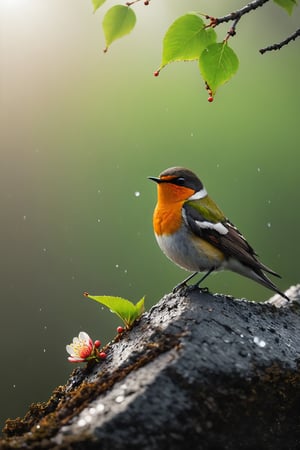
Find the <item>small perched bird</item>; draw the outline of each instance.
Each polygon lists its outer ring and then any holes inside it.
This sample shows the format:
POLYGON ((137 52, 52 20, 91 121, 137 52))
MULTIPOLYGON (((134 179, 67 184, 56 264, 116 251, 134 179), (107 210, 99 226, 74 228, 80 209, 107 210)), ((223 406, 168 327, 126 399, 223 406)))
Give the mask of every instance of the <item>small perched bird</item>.
POLYGON ((158 244, 167 257, 179 266, 193 273, 174 288, 177 289, 184 285, 199 272, 207 272, 196 285, 197 287, 211 272, 227 269, 249 278, 274 291, 289 301, 287 296, 277 288, 264 272, 280 277, 277 273, 260 262, 257 258, 257 254, 238 230, 225 216, 212 199, 208 196, 207 192, 199 178, 191 171, 182 167, 172 167, 164 171, 157 177, 148 177, 158 184, 158 200, 154 211, 153 220, 154 231, 158 244))

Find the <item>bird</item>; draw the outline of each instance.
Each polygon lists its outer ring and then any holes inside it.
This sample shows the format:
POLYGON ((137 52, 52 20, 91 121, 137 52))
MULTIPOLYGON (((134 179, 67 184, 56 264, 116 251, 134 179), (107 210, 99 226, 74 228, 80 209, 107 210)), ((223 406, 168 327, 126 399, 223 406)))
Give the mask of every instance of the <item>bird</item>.
POLYGON ((193 273, 173 288, 175 291, 186 285, 188 281, 201 272, 205 272, 203 276, 194 286, 198 287, 211 272, 223 270, 229 270, 251 279, 278 294, 287 300, 291 300, 269 279, 266 273, 281 278, 278 274, 270 268, 259 261, 257 254, 237 228, 224 214, 207 192, 203 184, 195 173, 185 167, 172 167, 165 170, 157 177, 149 176, 148 178, 157 184, 157 202, 153 215, 153 226, 156 239, 160 248, 167 257, 178 266, 193 273))

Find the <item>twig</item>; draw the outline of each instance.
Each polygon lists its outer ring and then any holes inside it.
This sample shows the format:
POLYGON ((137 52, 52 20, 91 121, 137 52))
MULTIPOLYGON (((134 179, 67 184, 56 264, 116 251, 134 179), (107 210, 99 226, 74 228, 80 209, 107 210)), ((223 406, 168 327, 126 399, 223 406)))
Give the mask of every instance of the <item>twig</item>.
POLYGON ((235 19, 230 29, 228 30, 227 35, 224 40, 224 42, 227 42, 229 38, 235 36, 236 34, 236 27, 238 23, 241 18, 242 17, 237 17, 239 18, 235 19))
POLYGON ((217 18, 205 15, 206 19, 210 20, 210 22, 207 26, 207 28, 211 27, 214 28, 218 25, 225 22, 234 21, 231 27, 228 31, 226 36, 223 42, 227 42, 229 38, 235 36, 236 32, 236 27, 242 16, 254 10, 268 2, 270 0, 254 0, 248 4, 240 9, 233 12, 222 17, 217 18))
POLYGON ((234 20, 234 21, 238 19, 239 20, 244 15, 262 6, 270 0, 254 0, 242 8, 235 11, 222 17, 216 18, 208 17, 206 17, 212 21, 211 26, 215 27, 215 26, 220 24, 221 23, 230 22, 228 21, 234 20))
POLYGON ((284 40, 278 43, 276 43, 267 47, 263 48, 258 51, 262 54, 263 54, 267 52, 275 50, 279 50, 284 46, 288 44, 289 44, 289 42, 296 40, 296 38, 300 36, 300 29, 296 30, 294 33, 284 40))

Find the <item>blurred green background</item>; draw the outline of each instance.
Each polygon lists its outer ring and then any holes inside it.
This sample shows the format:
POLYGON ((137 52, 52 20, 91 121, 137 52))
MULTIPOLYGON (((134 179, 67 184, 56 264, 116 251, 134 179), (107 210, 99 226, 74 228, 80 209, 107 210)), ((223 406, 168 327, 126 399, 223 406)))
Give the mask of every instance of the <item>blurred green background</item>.
MULTIPOLYGON (((161 39, 172 20, 187 11, 198 10, 220 16, 240 6, 240 1, 219 2, 170 0, 163 2, 153 0, 150 6, 136 4, 137 26, 131 35, 113 44, 106 56, 101 52, 105 45, 101 27, 102 16, 110 2, 93 16, 91 2, 80 0, 1 0, 1 161, 0 165, 1 219, 1 423, 8 417, 23 415, 31 402, 44 401, 58 384, 64 384, 73 367, 67 360, 65 346, 82 329, 105 343, 113 338, 118 321, 111 313, 84 297, 81 293, 119 295, 136 301, 145 294, 148 309, 187 275, 165 258, 157 246, 152 231, 152 213, 156 199, 156 188, 146 178, 174 165, 183 165, 196 171, 212 196, 253 245, 263 261, 284 276, 278 283, 282 290, 299 281, 297 258, 299 250, 299 111, 300 99, 299 76, 299 41, 279 51, 260 56, 258 49, 284 38, 299 26, 299 10, 291 18, 273 3, 248 15, 239 24, 237 36, 230 42, 240 59, 240 69, 231 82, 219 90, 214 103, 209 104, 196 64, 174 64, 164 70, 157 79, 152 72, 160 65, 161 39)), ((209 278, 206 284, 211 290, 257 300, 266 300, 273 294, 251 281, 234 274, 222 273, 209 278)), ((217 29, 219 39, 224 37, 228 26, 217 29)))

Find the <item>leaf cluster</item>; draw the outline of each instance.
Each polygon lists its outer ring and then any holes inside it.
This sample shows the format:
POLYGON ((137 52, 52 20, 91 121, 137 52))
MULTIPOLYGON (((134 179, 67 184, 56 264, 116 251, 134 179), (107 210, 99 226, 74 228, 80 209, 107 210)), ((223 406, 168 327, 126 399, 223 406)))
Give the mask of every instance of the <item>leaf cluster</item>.
MULTIPOLYGON (((166 32, 163 41, 162 59, 159 68, 153 73, 156 77, 164 67, 173 62, 186 61, 197 61, 199 70, 209 94, 209 101, 212 101, 217 89, 226 82, 237 72, 239 65, 239 58, 228 43, 229 39, 236 35, 236 27, 243 16, 272 0, 253 0, 245 6, 225 16, 217 18, 195 12, 186 13, 174 21, 166 32), (224 39, 218 41, 215 29, 218 25, 231 21, 232 24, 224 39)), ((115 5, 108 9, 104 16, 102 24, 106 42, 105 53, 114 41, 130 33, 136 24, 136 16, 132 6, 142 0, 133 0, 125 5, 115 5)), ((296 0, 273 0, 273 2, 281 7, 291 14, 297 4, 296 0)), ((300 29, 289 38, 281 43, 259 50, 262 54, 266 51, 278 49, 300 35, 300 29)), ((95 12, 104 4, 106 0, 92 0, 93 7, 95 12)), ((145 0, 144 4, 148 6, 151 0, 145 0)))

